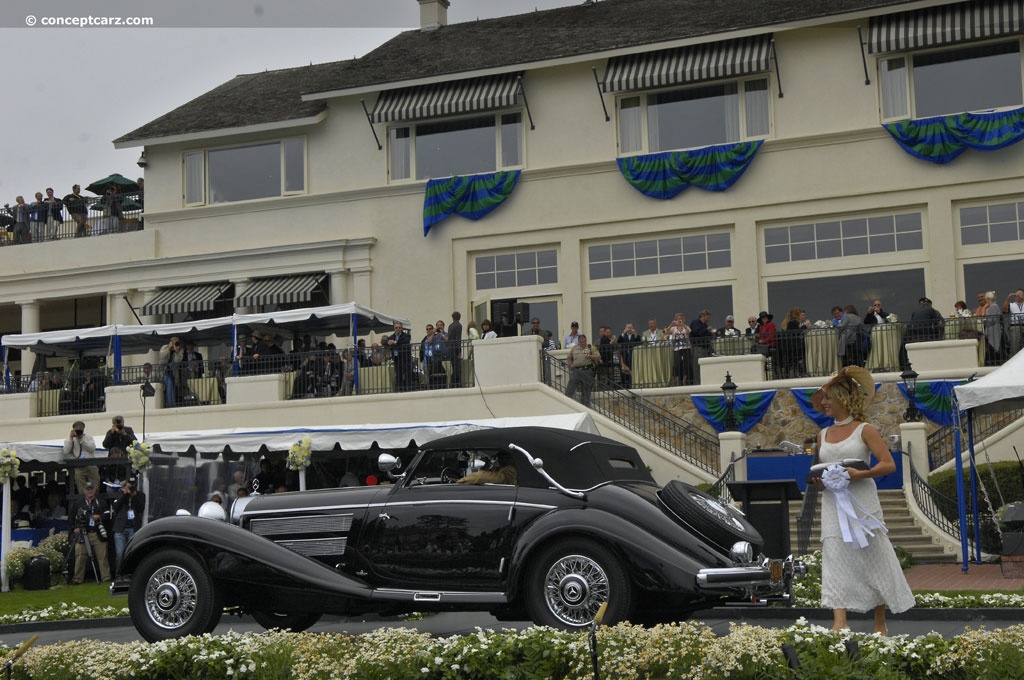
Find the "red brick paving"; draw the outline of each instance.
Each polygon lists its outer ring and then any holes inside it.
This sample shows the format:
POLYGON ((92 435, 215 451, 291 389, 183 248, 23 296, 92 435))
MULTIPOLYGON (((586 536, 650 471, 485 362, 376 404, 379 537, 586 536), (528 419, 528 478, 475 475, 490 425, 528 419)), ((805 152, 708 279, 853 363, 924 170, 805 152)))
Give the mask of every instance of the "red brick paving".
POLYGON ((969 564, 967 573, 962 571, 962 563, 954 564, 923 564, 914 566, 904 572, 912 590, 981 590, 1014 591, 1024 588, 1024 578, 1004 578, 999 564, 969 564))

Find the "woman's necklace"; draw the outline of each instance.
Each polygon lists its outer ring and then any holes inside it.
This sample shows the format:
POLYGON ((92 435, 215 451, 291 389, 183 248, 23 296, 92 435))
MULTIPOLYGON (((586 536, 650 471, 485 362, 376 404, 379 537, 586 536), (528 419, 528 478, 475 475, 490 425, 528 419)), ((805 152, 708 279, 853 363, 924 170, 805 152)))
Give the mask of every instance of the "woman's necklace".
POLYGON ((852 415, 840 420, 835 421, 834 426, 843 426, 851 423, 854 419, 852 415))

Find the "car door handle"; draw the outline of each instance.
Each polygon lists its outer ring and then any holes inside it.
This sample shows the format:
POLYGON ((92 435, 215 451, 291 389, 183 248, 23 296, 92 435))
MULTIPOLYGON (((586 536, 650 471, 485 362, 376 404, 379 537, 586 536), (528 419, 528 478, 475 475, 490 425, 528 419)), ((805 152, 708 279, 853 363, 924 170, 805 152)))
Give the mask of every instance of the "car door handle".
POLYGON ((378 515, 379 519, 384 520, 388 520, 392 519, 390 515, 385 512, 383 512, 378 515))

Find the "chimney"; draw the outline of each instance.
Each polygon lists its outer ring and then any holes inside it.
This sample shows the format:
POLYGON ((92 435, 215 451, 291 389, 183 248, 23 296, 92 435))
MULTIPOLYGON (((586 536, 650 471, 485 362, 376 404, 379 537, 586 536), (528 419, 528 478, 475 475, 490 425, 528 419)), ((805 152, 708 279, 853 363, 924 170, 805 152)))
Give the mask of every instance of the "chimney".
POLYGON ((420 7, 420 15, 421 31, 433 31, 440 27, 447 25, 447 10, 450 5, 449 0, 418 0, 420 7))

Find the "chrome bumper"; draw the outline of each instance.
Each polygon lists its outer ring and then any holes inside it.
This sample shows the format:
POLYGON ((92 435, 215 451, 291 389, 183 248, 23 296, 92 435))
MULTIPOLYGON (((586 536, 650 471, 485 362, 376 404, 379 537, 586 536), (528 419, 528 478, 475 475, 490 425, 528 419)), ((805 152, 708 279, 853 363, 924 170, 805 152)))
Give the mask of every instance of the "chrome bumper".
POLYGON ((733 587, 768 588, 774 590, 787 589, 791 586, 794 576, 802 576, 806 574, 806 568, 801 561, 794 559, 791 555, 784 559, 765 559, 758 565, 700 569, 696 578, 698 587, 713 588, 717 586, 733 587))

